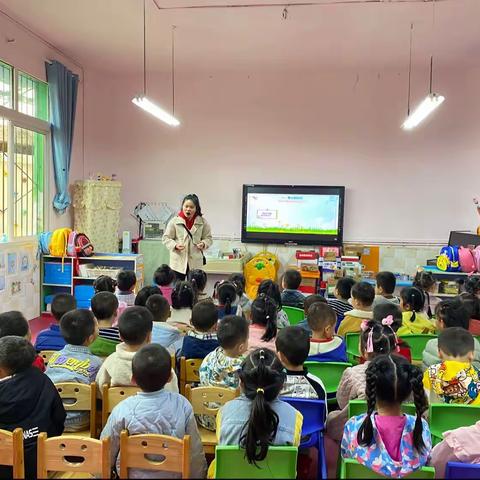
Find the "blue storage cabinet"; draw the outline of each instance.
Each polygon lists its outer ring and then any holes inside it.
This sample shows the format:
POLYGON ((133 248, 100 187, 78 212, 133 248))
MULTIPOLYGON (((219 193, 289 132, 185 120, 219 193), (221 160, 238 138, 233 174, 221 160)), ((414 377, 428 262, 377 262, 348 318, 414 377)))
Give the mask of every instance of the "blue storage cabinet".
POLYGON ((72 279, 72 265, 71 260, 67 262, 45 262, 44 265, 44 280, 43 280, 45 284, 60 285, 71 285, 72 279))
POLYGON ((77 308, 89 309, 91 306, 91 300, 95 293, 93 285, 76 285, 74 288, 74 296, 77 302, 77 308))

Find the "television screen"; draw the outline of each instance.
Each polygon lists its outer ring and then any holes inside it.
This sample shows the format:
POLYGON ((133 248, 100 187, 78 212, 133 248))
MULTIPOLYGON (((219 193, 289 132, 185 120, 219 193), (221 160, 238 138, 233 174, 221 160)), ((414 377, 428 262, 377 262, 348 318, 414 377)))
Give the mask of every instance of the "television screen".
POLYGON ((314 186, 243 185, 242 231, 242 242, 263 243, 285 243, 309 245, 340 245, 343 240, 343 215, 345 187, 314 186))

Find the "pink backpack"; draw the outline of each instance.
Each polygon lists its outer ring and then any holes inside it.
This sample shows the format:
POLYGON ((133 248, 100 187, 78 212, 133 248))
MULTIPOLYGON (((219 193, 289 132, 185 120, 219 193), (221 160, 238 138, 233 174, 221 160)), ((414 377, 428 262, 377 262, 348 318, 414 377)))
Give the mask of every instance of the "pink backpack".
MULTIPOLYGON (((473 254, 471 249, 464 247, 460 247, 458 252, 459 256, 459 261, 462 272, 467 273, 472 273, 477 270, 477 266, 475 262, 473 254)), ((479 249, 479 254, 480 255, 480 251, 479 249)), ((479 257, 480 261, 480 256, 479 257)))
POLYGON ((480 273, 480 245, 479 245, 472 251, 472 255, 475 263, 476 269, 476 271, 480 273))

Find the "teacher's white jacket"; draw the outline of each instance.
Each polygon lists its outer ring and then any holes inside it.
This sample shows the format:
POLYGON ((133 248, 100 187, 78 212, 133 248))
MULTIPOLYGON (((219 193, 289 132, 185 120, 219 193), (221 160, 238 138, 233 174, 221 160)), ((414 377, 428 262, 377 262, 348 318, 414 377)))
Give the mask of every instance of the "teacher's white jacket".
POLYGON ((195 246, 201 242, 204 242, 207 248, 211 246, 212 242, 211 228, 205 218, 197 216, 190 232, 193 238, 193 243, 187 232, 185 222, 180 216, 175 216, 168 224, 162 240, 164 244, 170 252, 170 267, 177 272, 185 274, 188 266, 190 270, 195 269, 203 268, 203 259, 202 252, 195 246), (185 249, 181 251, 175 249, 176 244, 184 245, 185 249))

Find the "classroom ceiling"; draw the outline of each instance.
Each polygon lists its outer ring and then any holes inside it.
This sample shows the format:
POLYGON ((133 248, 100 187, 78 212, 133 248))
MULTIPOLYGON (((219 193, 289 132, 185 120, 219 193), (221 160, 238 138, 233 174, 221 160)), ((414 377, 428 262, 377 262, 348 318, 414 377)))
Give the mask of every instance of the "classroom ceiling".
MULTIPOLYGON (((316 0, 320 5, 300 6, 308 1, 288 0, 286 16, 283 5, 270 6, 281 2, 273 0, 147 0, 147 62, 149 71, 170 71, 171 26, 176 24, 176 64, 178 69, 198 71, 276 69, 310 69, 377 68, 406 68, 408 64, 410 24, 414 23, 413 62, 427 66, 430 54, 434 51, 437 65, 459 68, 480 66, 480 37, 478 27, 480 15, 480 0, 439 0, 435 2, 408 0, 316 0), (262 4, 262 7, 221 8, 233 4, 262 4)), ((75 59, 85 67, 124 73, 138 72, 142 67, 143 23, 141 0, 0 0, 0 12, 14 18, 75 59)))

